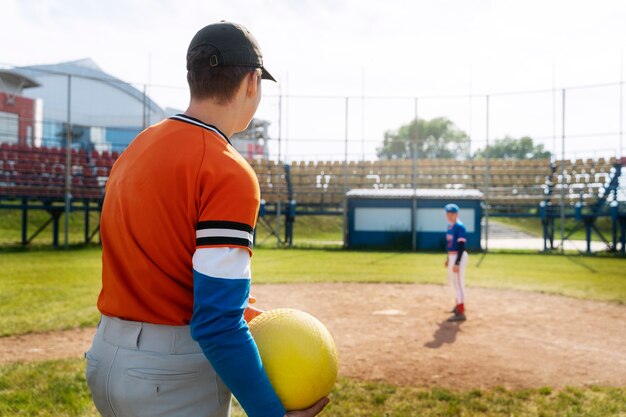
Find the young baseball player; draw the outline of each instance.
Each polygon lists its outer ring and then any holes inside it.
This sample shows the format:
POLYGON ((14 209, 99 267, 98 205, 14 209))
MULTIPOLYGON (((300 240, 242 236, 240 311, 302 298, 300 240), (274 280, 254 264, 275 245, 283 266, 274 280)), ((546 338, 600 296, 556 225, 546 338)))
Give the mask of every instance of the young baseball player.
POLYGON ((456 304, 452 311, 453 315, 447 321, 457 322, 466 320, 465 309, 465 298, 464 279, 465 271, 468 260, 468 254, 464 247, 467 240, 465 227, 459 219, 459 207, 455 204, 447 204, 445 207, 446 216, 449 224, 446 235, 447 254, 445 265, 448 271, 448 279, 454 289, 456 304))
POLYGON ((229 417, 232 391, 249 417, 313 417, 324 408, 329 399, 323 398, 307 410, 286 413, 264 371, 258 351, 244 318, 249 299, 252 246, 260 199, 258 182, 253 170, 231 145, 229 136, 246 128, 258 107, 261 97, 261 79, 274 80, 264 67, 259 45, 247 29, 237 24, 222 22, 202 28, 193 38, 187 52, 187 78, 192 98, 187 111, 149 127, 136 138, 116 161, 107 183, 101 222, 102 248, 102 288, 97 305, 102 315, 91 349, 87 353, 87 380, 96 408, 105 417, 143 416, 150 417, 229 417))

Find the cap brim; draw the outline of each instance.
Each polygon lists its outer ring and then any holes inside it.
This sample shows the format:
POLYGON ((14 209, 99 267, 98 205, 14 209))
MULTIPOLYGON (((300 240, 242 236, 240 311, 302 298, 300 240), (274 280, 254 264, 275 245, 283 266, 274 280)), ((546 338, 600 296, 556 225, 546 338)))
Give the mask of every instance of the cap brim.
POLYGON ((260 78, 270 80, 276 82, 277 82, 275 78, 263 67, 261 67, 262 73, 262 77, 260 78))

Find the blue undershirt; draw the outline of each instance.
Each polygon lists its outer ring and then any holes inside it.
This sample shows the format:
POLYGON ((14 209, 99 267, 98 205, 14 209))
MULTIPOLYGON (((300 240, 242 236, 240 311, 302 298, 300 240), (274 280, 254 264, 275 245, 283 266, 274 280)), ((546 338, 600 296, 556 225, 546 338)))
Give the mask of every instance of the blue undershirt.
POLYGON ((244 311, 247 306, 250 287, 250 279, 213 278, 194 270, 194 309, 190 325, 192 338, 197 341, 216 372, 238 400, 248 417, 283 417, 286 412, 275 392, 263 367, 257 347, 243 318, 244 311))

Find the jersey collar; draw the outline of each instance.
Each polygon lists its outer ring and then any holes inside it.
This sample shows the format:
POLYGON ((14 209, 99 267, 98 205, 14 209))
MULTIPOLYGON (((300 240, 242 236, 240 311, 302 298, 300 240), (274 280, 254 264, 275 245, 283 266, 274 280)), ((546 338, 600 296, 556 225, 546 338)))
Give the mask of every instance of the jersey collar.
POLYGON ((220 136, 231 145, 232 144, 226 135, 220 131, 217 127, 205 123, 198 119, 189 116, 184 114, 177 114, 169 118, 175 120, 181 121, 187 123, 199 126, 211 131, 219 135, 220 136))

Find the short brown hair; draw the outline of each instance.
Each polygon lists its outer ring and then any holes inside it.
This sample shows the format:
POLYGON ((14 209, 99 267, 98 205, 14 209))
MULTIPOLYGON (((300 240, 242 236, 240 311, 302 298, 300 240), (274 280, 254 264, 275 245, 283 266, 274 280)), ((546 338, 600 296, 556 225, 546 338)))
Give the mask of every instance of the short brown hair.
POLYGON ((259 70, 253 67, 225 66, 217 66, 208 68, 190 69, 187 73, 187 79, 190 90, 191 98, 196 99, 205 99, 210 98, 214 99, 220 104, 225 104, 231 101, 234 97, 243 79, 251 72, 259 70))

